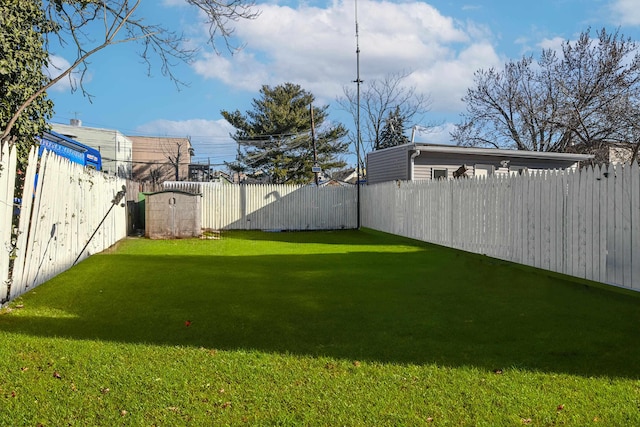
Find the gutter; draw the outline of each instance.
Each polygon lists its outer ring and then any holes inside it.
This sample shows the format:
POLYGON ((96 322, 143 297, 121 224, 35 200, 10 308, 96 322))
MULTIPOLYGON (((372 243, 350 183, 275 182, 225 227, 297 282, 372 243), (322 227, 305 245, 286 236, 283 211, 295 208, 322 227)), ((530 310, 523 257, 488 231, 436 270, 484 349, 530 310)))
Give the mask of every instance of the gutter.
POLYGON ((545 159, 567 160, 574 161, 583 161, 592 159, 594 155, 568 153, 548 152, 544 152, 517 150, 510 150, 490 148, 479 148, 469 147, 447 146, 442 145, 434 146, 413 144, 413 149, 421 151, 442 153, 459 154, 465 153, 483 156, 502 156, 514 158, 545 159))

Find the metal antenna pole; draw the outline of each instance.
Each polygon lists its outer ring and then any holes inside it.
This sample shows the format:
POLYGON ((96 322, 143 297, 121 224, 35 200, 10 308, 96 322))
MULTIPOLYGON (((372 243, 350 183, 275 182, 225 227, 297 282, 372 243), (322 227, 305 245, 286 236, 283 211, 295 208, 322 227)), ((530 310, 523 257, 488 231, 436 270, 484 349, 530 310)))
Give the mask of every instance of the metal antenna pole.
POLYGON ((356 45, 357 76, 355 82, 357 85, 357 104, 356 125, 357 131, 356 150, 357 164, 356 168, 357 180, 357 229, 359 230, 361 226, 361 215, 360 192, 360 178, 361 174, 360 167, 360 147, 361 141, 360 118, 360 85, 362 81, 360 78, 360 63, 359 58, 360 54, 359 41, 358 20, 357 9, 357 0, 355 0, 355 23, 356 45))
POLYGON ((316 187, 320 186, 319 185, 318 167, 317 150, 315 134, 314 115, 313 109, 313 105, 310 103, 310 109, 311 129, 311 133, 313 152, 313 162, 314 178, 316 187))

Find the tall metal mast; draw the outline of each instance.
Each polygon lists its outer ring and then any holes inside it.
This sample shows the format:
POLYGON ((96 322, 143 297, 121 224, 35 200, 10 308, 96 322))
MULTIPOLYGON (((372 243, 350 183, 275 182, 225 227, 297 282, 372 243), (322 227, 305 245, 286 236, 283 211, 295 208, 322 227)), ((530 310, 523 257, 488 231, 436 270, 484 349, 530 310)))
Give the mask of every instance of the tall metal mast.
POLYGON ((361 141, 360 118, 360 85, 362 81, 360 78, 360 63, 359 58, 360 54, 359 41, 357 0, 355 0, 355 24, 356 48, 357 76, 355 82, 357 85, 357 102, 356 125, 357 130, 356 151, 357 164, 356 168, 357 180, 357 229, 359 230, 361 226, 360 188, 360 179, 361 175, 360 166, 360 147, 361 141))

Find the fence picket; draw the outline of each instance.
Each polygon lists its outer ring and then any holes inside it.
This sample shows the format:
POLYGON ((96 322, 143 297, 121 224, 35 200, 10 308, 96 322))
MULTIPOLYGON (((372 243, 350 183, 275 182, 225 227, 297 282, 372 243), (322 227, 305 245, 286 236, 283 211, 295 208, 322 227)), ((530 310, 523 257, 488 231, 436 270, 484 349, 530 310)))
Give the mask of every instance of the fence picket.
POLYGON ((640 290, 640 165, 634 162, 629 169, 631 183, 630 188, 630 223, 631 227, 630 238, 631 245, 630 250, 630 257, 629 261, 631 270, 631 275, 629 287, 633 289, 640 290))
POLYGON ((16 149, 8 144, 4 144, 1 149, 0 168, 0 200, 2 203, 0 209, 0 243, 3 249, 0 253, 0 302, 8 298, 9 290, 9 274, 11 251, 12 218, 13 212, 13 202, 16 172, 16 149))
POLYGON ((547 207, 549 218, 549 249, 548 254, 549 258, 548 269, 557 271, 561 266, 561 260, 559 260, 558 241, 559 234, 562 230, 559 230, 558 211, 558 199, 556 195, 557 185, 556 173, 554 172, 548 175, 547 185, 546 189, 548 193, 547 207))
POLYGON ((622 182, 621 218, 622 222, 621 226, 622 232, 622 276, 621 280, 623 285, 627 287, 632 287, 632 263, 631 265, 632 257, 632 183, 631 170, 630 166, 626 166, 621 169, 622 182))
POLYGON ((607 180, 605 174, 607 170, 605 166, 598 166, 595 177, 596 181, 596 186, 598 190, 598 232, 597 253, 597 257, 599 265, 598 271, 599 275, 594 279, 602 282, 607 282, 607 223, 608 219, 607 200, 607 195, 606 184, 607 180))

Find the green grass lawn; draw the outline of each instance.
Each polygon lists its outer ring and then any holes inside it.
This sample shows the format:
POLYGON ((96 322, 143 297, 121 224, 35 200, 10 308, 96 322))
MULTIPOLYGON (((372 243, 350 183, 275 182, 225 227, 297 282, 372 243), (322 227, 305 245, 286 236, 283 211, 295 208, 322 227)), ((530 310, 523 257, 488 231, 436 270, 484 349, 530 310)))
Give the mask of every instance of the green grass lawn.
POLYGON ((20 298, 0 312, 0 425, 50 426, 297 425, 399 426, 640 425, 640 294, 610 288, 368 230, 358 231, 280 233, 228 232, 219 240, 152 241, 138 238, 121 242, 114 251, 94 256, 20 298))

